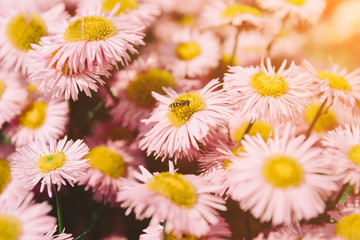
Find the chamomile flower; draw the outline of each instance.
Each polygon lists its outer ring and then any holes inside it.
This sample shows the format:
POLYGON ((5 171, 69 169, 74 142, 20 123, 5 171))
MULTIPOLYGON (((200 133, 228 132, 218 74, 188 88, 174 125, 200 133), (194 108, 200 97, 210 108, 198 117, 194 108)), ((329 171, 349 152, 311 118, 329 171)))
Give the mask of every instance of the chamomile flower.
POLYGON ((91 167, 87 169, 86 175, 80 177, 78 185, 85 185, 85 190, 91 189, 95 195, 95 199, 102 201, 103 197, 105 202, 115 203, 116 198, 116 193, 121 187, 123 178, 132 178, 132 173, 140 164, 144 164, 143 158, 141 152, 135 144, 129 145, 123 140, 116 141, 109 141, 105 144, 94 146, 90 149, 88 154, 84 156, 87 160, 91 167))
POLYGON ((60 44, 60 46, 52 58, 50 65, 60 69, 64 68, 76 73, 81 72, 87 68, 91 71, 101 68, 106 64, 117 65, 118 62, 124 66, 131 60, 129 53, 134 54, 138 52, 135 46, 144 44, 142 38, 144 37, 143 28, 134 23, 125 20, 119 17, 113 16, 119 7, 117 4, 112 12, 106 12, 100 13, 100 9, 87 9, 87 11, 79 12, 71 20, 68 24, 63 26, 63 32, 52 37, 43 37, 40 43, 42 46, 47 47, 60 44))
POLYGON ((52 185, 55 184, 59 191, 62 185, 66 185, 66 181, 72 186, 78 181, 80 176, 84 175, 89 165, 84 157, 88 152, 88 146, 81 140, 68 140, 67 137, 57 141, 53 139, 47 143, 42 141, 36 141, 22 147, 18 147, 12 157, 12 164, 11 168, 15 178, 23 182, 27 188, 32 189, 41 181, 40 191, 41 193, 46 186, 49 197, 52 197, 52 185))
POLYGON ((162 55, 161 60, 167 70, 169 70, 176 77, 193 77, 202 76, 208 73, 217 66, 220 59, 220 49, 219 40, 211 31, 200 32, 197 30, 184 29, 184 30, 177 32, 172 35, 171 40, 161 44, 160 54, 162 55))
POLYGON ((308 104, 308 101, 312 94, 309 87, 310 83, 307 72, 303 71, 292 62, 289 67, 285 69, 287 62, 285 59, 277 72, 272 65, 269 58, 266 58, 266 64, 263 62, 258 66, 243 67, 239 66, 230 67, 229 72, 225 74, 224 81, 224 88, 231 97, 240 114, 248 116, 254 121, 259 119, 269 123, 278 122, 283 122, 295 120, 298 116, 308 104))
POLYGON ((28 55, 29 50, 33 49, 32 44, 39 44, 41 38, 45 36, 52 36, 59 32, 59 27, 61 22, 69 16, 66 14, 64 4, 59 4, 50 9, 45 12, 36 11, 32 8, 28 9, 24 8, 29 4, 22 5, 17 3, 17 6, 9 7, 5 13, 0 19, 0 30, 2 34, 0 34, 0 63, 3 68, 12 71, 21 71, 26 74, 26 63, 32 60, 28 55))
POLYGON ((358 193, 360 189, 360 126, 353 124, 351 125, 346 125, 343 127, 338 127, 334 130, 328 132, 322 143, 326 148, 324 152, 324 158, 329 159, 334 166, 334 171, 337 176, 339 176, 343 183, 348 183, 354 186, 355 193, 358 193))
POLYGON ((313 24, 317 22, 324 9, 326 4, 324 0, 257 0, 257 2, 262 8, 273 11, 275 15, 281 18, 287 17, 287 20, 296 23, 304 21, 313 24))
POLYGON ((311 135, 306 141, 304 135, 295 137, 293 128, 287 124, 281 137, 276 131, 273 139, 269 138, 266 143, 260 135, 253 137, 246 135, 242 143, 244 151, 241 155, 241 161, 235 161, 229 164, 228 173, 228 178, 229 194, 234 200, 239 201, 240 207, 245 211, 249 210, 254 216, 262 221, 271 221, 274 225, 281 224, 290 224, 295 223, 303 219, 308 220, 321 214, 325 208, 325 201, 330 195, 332 191, 339 190, 335 182, 336 178, 332 176, 331 161, 327 161, 321 158, 322 148, 314 146, 318 139, 311 135))
POLYGON ((154 153, 156 157, 167 158, 165 157, 176 158, 187 157, 191 160, 193 155, 199 152, 200 147, 199 143, 206 145, 207 138, 209 138, 217 127, 225 125, 233 111, 230 109, 229 98, 225 95, 223 90, 214 90, 220 87, 219 81, 216 79, 211 81, 202 89, 195 91, 179 94, 170 89, 164 89, 168 96, 164 96, 153 92, 153 95, 159 102, 157 107, 153 111, 148 119, 142 120, 148 127, 142 134, 142 138, 139 143, 142 150, 146 150, 148 155, 154 153))
POLYGON ((124 183, 119 192, 117 200, 121 203, 121 207, 127 208, 126 213, 134 212, 137 219, 151 218, 150 225, 160 224, 160 222, 166 221, 165 232, 173 234, 176 238, 181 238, 182 234, 188 234, 198 238, 206 234, 210 231, 211 227, 219 222, 217 215, 216 209, 224 211, 226 208, 222 199, 211 194, 213 192, 217 190, 218 186, 211 185, 204 177, 193 175, 185 175, 175 172, 172 162, 169 162, 169 172, 164 172, 152 174, 142 166, 140 166, 141 172, 134 175, 138 181, 124 179, 124 183))
POLYGON ((52 209, 52 208, 47 202, 37 203, 33 200, 34 194, 31 192, 24 197, 9 199, 0 198, 0 233, 1 239, 7 240, 18 239, 27 239, 48 240, 53 238, 50 235, 56 227, 56 218, 48 215, 52 209))
POLYGON ((54 99, 50 100, 49 98, 39 96, 34 98, 28 102, 17 117, 11 121, 9 125, 4 132, 7 137, 11 138, 11 142, 17 146, 25 145, 35 140, 40 140, 44 141, 63 136, 65 132, 65 128, 68 120, 69 107, 67 102, 59 99, 54 99))
POLYGON ((4 123, 8 122, 21 112, 22 104, 27 98, 27 90, 22 86, 19 74, 5 71, 0 71, 0 129, 4 123))

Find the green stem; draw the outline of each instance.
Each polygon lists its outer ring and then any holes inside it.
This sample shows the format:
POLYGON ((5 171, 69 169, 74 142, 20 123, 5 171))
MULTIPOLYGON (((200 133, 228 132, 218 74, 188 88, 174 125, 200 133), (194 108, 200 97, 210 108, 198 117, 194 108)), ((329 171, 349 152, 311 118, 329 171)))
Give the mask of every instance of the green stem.
POLYGON ((93 221, 86 231, 75 239, 76 240, 80 240, 85 238, 85 236, 87 236, 92 230, 96 224, 103 210, 104 204, 104 200, 103 198, 102 204, 99 211, 98 212, 95 217, 93 221))
POLYGON ((327 100, 326 98, 319 108, 316 114, 307 131, 305 135, 305 140, 310 136, 311 132, 315 125, 318 119, 319 119, 323 109, 325 107, 327 100))
POLYGON ((118 100, 115 96, 111 90, 111 89, 108 83, 106 82, 104 85, 104 87, 107 92, 110 96, 111 98, 114 102, 116 105, 118 102, 118 100))
POLYGON ((162 238, 163 240, 167 240, 167 234, 165 229, 166 227, 166 220, 165 220, 163 225, 162 238))
POLYGON ((60 195, 57 188, 57 185, 55 185, 55 194, 57 210, 58 224, 58 232, 59 234, 63 232, 63 228, 62 215, 62 211, 60 195))
MULTIPOLYGON (((332 207, 336 210, 338 209, 337 204, 344 205, 345 205, 347 198, 347 197, 351 192, 353 188, 353 185, 345 184, 341 189, 338 194, 334 201, 334 205, 336 206, 332 207)), ((335 222, 334 221, 330 219, 331 222, 335 222)))
POLYGON ((233 49, 230 61, 229 60, 229 65, 233 66, 235 65, 236 53, 238 45, 238 39, 241 31, 239 27, 237 27, 237 30, 235 36, 235 40, 233 49))

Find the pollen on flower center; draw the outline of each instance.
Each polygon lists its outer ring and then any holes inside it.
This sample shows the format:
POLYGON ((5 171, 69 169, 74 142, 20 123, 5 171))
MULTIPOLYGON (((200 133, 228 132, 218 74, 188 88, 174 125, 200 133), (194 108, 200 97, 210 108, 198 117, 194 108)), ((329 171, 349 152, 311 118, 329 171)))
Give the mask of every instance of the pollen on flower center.
POLYGON ((286 93, 287 93, 288 89, 288 85, 286 81, 283 77, 275 75, 276 76, 268 76, 266 75, 261 71, 258 72, 250 76, 251 82, 251 86, 260 94, 264 96, 268 96, 275 97, 275 98, 280 97, 286 93))
POLYGON ((124 175, 126 168, 125 163, 122 156, 121 155, 105 146, 99 146, 92 148, 89 152, 85 157, 91 160, 87 161, 92 165, 92 167, 101 171, 105 174, 113 178, 118 178, 124 175))
POLYGON ((22 222, 14 216, 6 214, 0 214, 0 240, 18 240, 21 234, 22 228, 22 222))
POLYGON ((120 7, 118 11, 115 14, 115 16, 121 15, 120 14, 130 10, 134 10, 138 9, 138 1, 134 0, 103 0, 102 3, 102 12, 106 11, 110 11, 114 8, 117 3, 120 3, 120 7))
POLYGON ((348 154, 349 159, 353 161, 355 164, 360 165, 360 145, 358 144, 351 146, 351 148, 348 154))
POLYGON ((301 6, 301 5, 305 4, 306 0, 285 0, 288 2, 292 4, 301 6))
POLYGON ((168 233, 167 236, 167 240, 206 240, 206 238, 204 237, 200 237, 200 238, 190 235, 184 235, 180 238, 178 238, 171 233, 168 233))
POLYGON ((86 16, 78 19, 70 23, 66 29, 64 35, 64 40, 69 42, 82 41, 95 41, 104 40, 115 35, 117 31, 116 26, 109 20, 103 17, 99 16, 86 16))
POLYGON ((336 235, 341 237, 345 239, 358 240, 360 240, 360 227, 359 229, 360 223, 360 214, 351 214, 340 219, 336 224, 335 231, 336 235))
POLYGON ((37 101, 33 102, 25 108, 25 109, 21 114, 19 118, 19 124, 22 126, 33 129, 36 129, 43 125, 44 122, 46 117, 47 104, 44 102, 40 102, 37 101))
POLYGON ((9 182, 10 182, 11 178, 10 166, 8 162, 5 160, 0 158, 0 194, 2 193, 9 182))
POLYGON ((167 116, 170 122, 175 126, 181 126, 187 122, 194 113, 203 110, 205 107, 205 102, 200 94, 195 92, 189 92, 180 95, 175 99, 173 103, 169 105, 169 111, 167 114, 167 116))
POLYGON ((331 73, 324 71, 320 71, 315 74, 320 78, 320 79, 325 81, 327 79, 329 80, 329 84, 331 88, 333 88, 345 91, 350 91, 351 89, 351 87, 348 82, 344 77, 337 74, 331 73))
POLYGON ((233 18, 237 16, 235 15, 241 14, 245 14, 247 13, 258 17, 262 15, 260 11, 257 9, 253 7, 246 5, 235 3, 236 4, 231 4, 227 6, 227 8, 223 10, 221 14, 222 18, 233 18))
MULTIPOLYGON (((235 147, 230 151, 235 155, 233 156, 237 156, 237 157, 239 156, 239 152, 245 152, 243 146, 241 145, 239 145, 235 147)), ((229 159, 224 159, 223 164, 224 162, 224 169, 228 169, 229 165, 233 162, 229 159)))
POLYGON ((40 15, 33 13, 20 13, 12 18, 7 24, 5 32, 7 37, 13 46, 22 51, 26 52, 32 49, 31 44, 39 44, 40 38, 47 35, 47 28, 45 23, 43 19, 40 15))
POLYGON ((264 177, 268 182, 276 187, 285 188, 299 185, 303 178, 304 173, 302 168, 297 161, 297 160, 289 156, 281 154, 274 154, 266 159, 263 165, 262 171, 264 177))
POLYGON ((4 82, 0 79, 0 100, 1 98, 1 97, 4 92, 6 88, 6 86, 4 82))
MULTIPOLYGON (((270 134, 270 131, 272 131, 272 133, 270 137, 273 138, 274 134, 274 130, 272 126, 269 124, 261 120, 257 120, 253 125, 251 128, 248 133, 251 136, 255 136, 258 132, 266 142, 270 134)), ((239 142, 241 140, 246 129, 249 124, 249 121, 245 121, 247 122, 242 123, 234 132, 232 137, 233 141, 239 142)))
POLYGON ((42 157, 38 160, 38 166, 41 172, 46 173, 57 169, 61 167, 65 164, 66 160, 65 154, 62 152, 60 152, 58 153, 46 155, 42 157))
POLYGON ((150 180, 146 183, 146 187, 150 190, 154 191, 166 197, 176 204, 184 208, 191 208, 195 203, 197 199, 197 195, 194 187, 182 174, 176 173, 163 172, 157 175, 156 175, 150 180))
POLYGON ((198 43, 194 41, 191 41, 187 42, 179 43, 176 49, 176 53, 177 57, 181 60, 190 60, 196 57, 201 54, 201 49, 198 43))
POLYGON ((167 71, 159 69, 151 69, 146 72, 137 74, 135 80, 128 85, 126 89, 127 96, 141 106, 146 107, 152 107, 155 105, 156 101, 151 94, 152 91, 156 92, 160 94, 166 94, 162 88, 163 87, 168 87, 175 88, 176 85, 175 80, 171 73, 167 71))
MULTIPOLYGON (((318 132, 321 132, 330 130, 336 127, 338 123, 335 114, 329 109, 323 109, 322 112, 319 117, 314 126, 314 130, 318 132)), ((311 123, 315 117, 321 105, 317 104, 312 104, 312 105, 306 108, 304 113, 306 122, 310 125, 311 123)))

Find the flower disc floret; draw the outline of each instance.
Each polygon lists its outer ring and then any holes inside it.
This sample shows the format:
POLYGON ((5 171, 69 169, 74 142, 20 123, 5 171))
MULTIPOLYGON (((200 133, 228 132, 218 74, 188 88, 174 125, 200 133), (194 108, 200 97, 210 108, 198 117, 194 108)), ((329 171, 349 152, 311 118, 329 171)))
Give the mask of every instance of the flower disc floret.
POLYGON ((297 160, 292 157, 281 154, 276 154, 267 158, 264 163, 263 168, 263 174, 266 180, 270 183, 276 187, 285 188, 296 186, 300 185, 304 175, 303 170, 297 160))
POLYGON ((251 82, 252 87, 256 89, 257 92, 263 96, 268 96, 275 97, 275 98, 283 96, 288 90, 288 85, 284 77, 278 76, 276 74, 273 76, 269 76, 265 75, 265 73, 261 71, 258 72, 250 76, 251 82))
POLYGON ((11 215, 5 214, 0 214, 0 240, 18 240, 21 235, 22 228, 22 224, 20 220, 15 217, 11 215))
POLYGON ((198 43, 194 41, 191 41, 187 42, 179 43, 176 49, 176 54, 179 59, 187 61, 188 60, 190 60, 200 55, 201 53, 201 49, 198 43))
POLYGON ((49 155, 46 155, 40 158, 37 164, 41 172, 46 173, 53 171, 61 167, 65 164, 66 160, 65 154, 62 152, 58 153, 52 154, 49 155))
POLYGON ((152 91, 156 92, 160 94, 166 94, 162 87, 168 87, 175 88, 176 85, 175 80, 171 73, 167 71, 159 69, 151 69, 146 72, 137 74, 135 80, 128 85, 126 89, 127 96, 141 106, 146 107, 152 107, 155 105, 156 101, 151 93, 152 91))
POLYGON ((92 165, 93 168, 98 169, 104 173, 105 174, 113 178, 118 178, 124 175, 126 168, 123 158, 121 155, 105 146, 100 146, 90 149, 89 153, 84 157, 90 159, 88 162, 92 165))
POLYGON ((4 82, 0 79, 0 100, 1 98, 1 97, 4 92, 6 88, 6 86, 4 82))
POLYGON ((351 148, 348 154, 349 159, 353 161, 355 164, 360 165, 360 144, 356 144, 356 145, 351 146, 351 148))
MULTIPOLYGON (((338 122, 336 116, 332 110, 328 109, 322 109, 320 116, 316 122, 314 126, 314 130, 318 132, 321 132, 331 130, 335 128, 338 124, 338 122)), ((308 124, 312 124, 311 123, 315 117, 321 105, 317 104, 313 104, 305 109, 304 116, 305 114, 305 119, 308 124)))
POLYGON ((69 24, 64 33, 64 40, 68 42, 85 41, 89 42, 94 41, 104 40, 117 34, 117 29, 115 25, 109 20, 101 16, 86 16, 77 19, 69 24))
POLYGON ((306 0, 285 0, 288 2, 292 4, 300 6, 305 4, 306 2, 306 0))
POLYGON ((319 77, 319 78, 325 81, 327 79, 329 80, 329 84, 331 88, 333 88, 345 91, 350 91, 351 89, 351 87, 347 80, 344 77, 334 73, 332 73, 325 71, 320 71, 315 74, 319 77))
POLYGON ((205 102, 203 98, 199 93, 195 92, 190 92, 179 95, 169 107, 169 111, 167 114, 167 116, 170 122, 175 126, 181 126, 187 122, 194 113, 203 110, 205 107, 205 102))
POLYGON ((40 101, 37 101, 33 102, 25 108, 25 109, 21 114, 19 118, 19 122, 21 126, 33 129, 36 129, 43 125, 44 122, 46 117, 47 104, 44 102, 40 101))
POLYGON ((138 9, 138 6, 139 4, 137 0, 103 0, 102 3, 102 12, 107 11, 112 11, 116 4, 119 3, 120 3, 120 8, 116 11, 115 16, 117 16, 130 10, 134 10, 138 9))
MULTIPOLYGON (((258 121, 254 122, 248 133, 250 136, 254 136, 258 133, 260 134, 262 138, 266 141, 269 137, 270 135, 271 139, 274 135, 274 130, 273 126, 261 120, 256 120, 258 121), (270 133, 270 132, 272 132, 271 136, 270 133)), ((243 123, 234 131, 232 139, 237 142, 241 142, 240 141, 243 137, 243 135, 250 122, 248 121, 246 121, 243 123)))
POLYGON ((189 180, 186 179, 182 174, 176 173, 163 172, 157 175, 156 175, 150 180, 146 183, 146 187, 150 190, 154 191, 166 197, 176 204, 184 208, 190 208, 196 203, 197 197, 196 191, 194 187, 189 180))
POLYGON ((43 19, 40 15, 33 13, 20 13, 12 18, 8 23, 6 27, 5 33, 7 37, 13 46, 22 51, 26 52, 32 49, 31 44, 39 44, 40 38, 47 35, 47 28, 45 23, 43 19))
POLYGON ((261 16, 262 16, 261 12, 257 9, 253 7, 247 5, 235 3, 236 4, 231 4, 227 6, 227 8, 222 11, 221 16, 224 18, 233 18, 237 16, 235 15, 242 14, 249 14, 260 17, 261 16))
POLYGON ((360 214, 351 214, 340 219, 336 224, 335 231, 336 235, 341 237, 345 239, 358 240, 360 240, 360 227, 359 229, 360 223, 360 214))
POLYGON ((0 194, 2 193, 9 182, 10 182, 11 178, 10 166, 8 162, 5 160, 0 158, 0 194))

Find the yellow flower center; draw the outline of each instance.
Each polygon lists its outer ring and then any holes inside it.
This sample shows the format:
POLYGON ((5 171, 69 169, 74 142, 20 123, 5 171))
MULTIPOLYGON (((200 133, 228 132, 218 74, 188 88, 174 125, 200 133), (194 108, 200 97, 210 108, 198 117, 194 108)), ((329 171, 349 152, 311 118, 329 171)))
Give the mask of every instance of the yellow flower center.
POLYGON ((144 73, 138 73, 134 81, 129 84, 126 89, 127 96, 141 106, 150 108, 154 106, 156 102, 155 98, 152 97, 151 93, 152 91, 156 92, 160 94, 166 94, 162 88, 163 87, 168 87, 175 88, 176 84, 174 79, 172 75, 167 71, 159 69, 151 69, 144 73))
POLYGON ((1 98, 1 97, 4 92, 6 88, 6 86, 4 82, 0 79, 0 100, 1 98))
POLYGON ((348 82, 344 77, 337 74, 331 73, 324 71, 320 71, 315 74, 319 77, 319 78, 325 81, 327 79, 329 79, 329 84, 331 88, 333 88, 345 91, 350 91, 351 89, 351 88, 348 82))
POLYGON ((5 33, 7 37, 13 46, 18 49, 26 52, 32 49, 31 44, 39 44, 40 38, 47 35, 47 28, 45 22, 41 16, 37 14, 33 13, 20 13, 12 18, 8 23, 6 27, 5 33))
MULTIPOLYGON (((251 136, 255 136, 258 132, 264 140, 266 142, 269 136, 269 134, 271 138, 275 137, 274 136, 274 131, 273 126, 261 120, 257 120, 253 125, 249 131, 248 134, 251 136), (271 130, 272 132, 271 136, 270 133, 271 130)), ((249 121, 246 121, 240 125, 234 132, 232 137, 233 141, 240 142, 240 141, 242 138, 245 131, 249 124, 249 121)))
POLYGON ((183 26, 188 26, 194 23, 195 21, 195 19, 193 15, 189 14, 175 14, 177 13, 173 14, 173 19, 178 23, 183 26))
POLYGON ((203 110, 205 107, 205 102, 200 94, 196 92, 190 92, 179 95, 176 99, 175 99, 173 103, 169 105, 169 111, 167 114, 167 116, 170 122, 175 126, 181 126, 187 122, 191 117, 193 113, 203 110))
POLYGON ((254 74, 250 76, 251 81, 251 85, 257 92, 263 96, 268 96, 277 98, 280 97, 286 93, 287 93, 288 89, 288 85, 286 81, 283 77, 275 75, 276 76, 269 76, 265 75, 262 71, 258 71, 260 72, 254 74))
POLYGON ((181 173, 175 173, 163 172, 158 175, 156 175, 150 180, 146 183, 146 187, 151 190, 166 197, 179 206, 186 208, 191 208, 196 202, 197 198, 197 194, 194 187, 189 180, 187 180, 181 173))
POLYGON ((237 16, 239 14, 250 14, 258 17, 262 16, 261 12, 256 8, 246 5, 235 3, 236 4, 231 4, 227 6, 227 8, 222 11, 221 16, 223 18, 233 18, 237 16))
POLYGON ((262 171, 264 177, 268 182, 276 187, 282 188, 286 188, 299 185, 303 179, 304 175, 303 170, 301 166, 297 161, 297 160, 291 157, 281 154, 274 154, 266 159, 263 165, 262 171))
POLYGON ((34 94, 35 93, 39 90, 38 89, 35 85, 31 84, 30 84, 26 86, 26 88, 28 92, 27 100, 33 99, 32 98, 32 97, 34 94))
POLYGON ((360 214, 351 214, 340 219, 336 224, 335 231, 336 235, 349 240, 360 240, 360 214))
POLYGON ((82 17, 70 23, 66 29, 64 35, 64 40, 69 42, 82 41, 95 41, 104 40, 115 35, 117 33, 117 29, 115 25, 109 20, 103 17, 99 16, 85 16, 87 17, 82 17))
POLYGON ((61 167, 65 164, 66 160, 65 154, 62 152, 60 152, 58 153, 46 155, 42 157, 38 160, 38 166, 41 172, 46 173, 53 171, 61 167))
MULTIPOLYGON (((337 125, 338 123, 335 114, 329 109, 322 109, 322 112, 319 117, 314 126, 314 130, 318 132, 321 132, 330 130, 334 129, 337 125)), ((321 105, 317 104, 312 104, 312 105, 306 108, 304 113, 305 115, 305 119, 308 124, 312 124, 311 123, 315 117, 321 105)))
POLYGON ((138 7, 138 2, 135 0, 103 0, 102 3, 102 12, 107 11, 112 11, 112 10, 118 2, 119 4, 120 2, 120 7, 118 11, 115 14, 115 16, 117 16, 127 11, 136 10, 138 7))
POLYGON ((306 3, 306 0, 285 0, 288 2, 292 4, 301 6, 302 5, 306 3))
POLYGON ((225 54, 225 52, 222 56, 221 61, 222 59, 223 64, 227 65, 225 66, 230 65, 239 65, 240 61, 236 58, 236 56, 233 57, 233 56, 229 54, 225 54))
POLYGON ((184 235, 180 238, 178 238, 171 233, 168 233, 167 236, 167 240, 206 240, 206 238, 205 237, 201 237, 199 238, 194 236, 182 234, 184 235))
POLYGON ((19 118, 19 123, 21 126, 33 129, 36 129, 43 125, 44 121, 45 121, 46 117, 47 104, 44 102, 40 102, 36 101, 34 102, 33 102, 25 108, 25 109, 21 114, 19 118))
POLYGON ((0 158, 0 195, 3 192, 9 182, 10 182, 11 178, 11 174, 10 167, 9 163, 5 160, 0 158))
MULTIPOLYGON (((233 156, 237 156, 237 157, 239 156, 239 152, 245 152, 243 146, 241 145, 239 145, 237 146, 230 151, 235 155, 233 156)), ((233 162, 229 159, 224 159, 224 169, 228 169, 229 165, 233 162)))
POLYGON ((125 163, 122 157, 117 152, 113 151, 107 147, 105 146, 99 146, 91 149, 87 155, 84 157, 90 159, 88 162, 92 165, 92 167, 101 171, 105 174, 113 178, 118 178, 124 175, 126 168, 125 163))
POLYGON ((11 215, 5 214, 0 214, 0 240, 18 240, 21 234, 22 230, 22 222, 17 218, 11 215))
POLYGON ((349 159, 353 161, 355 164, 360 165, 360 145, 358 144, 351 146, 351 148, 348 154, 349 159))
POLYGON ((178 44, 177 48, 176 49, 176 53, 177 57, 181 60, 186 60, 184 61, 190 60, 196 57, 201 54, 201 50, 200 46, 197 42, 193 41, 188 41, 190 42, 185 42, 178 44))

